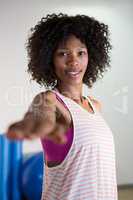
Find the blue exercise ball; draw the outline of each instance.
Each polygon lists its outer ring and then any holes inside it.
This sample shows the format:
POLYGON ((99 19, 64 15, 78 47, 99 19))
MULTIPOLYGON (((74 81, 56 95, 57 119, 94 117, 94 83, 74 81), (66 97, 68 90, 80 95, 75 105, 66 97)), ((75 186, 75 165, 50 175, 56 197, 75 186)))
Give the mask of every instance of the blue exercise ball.
POLYGON ((22 192, 24 197, 28 200, 40 200, 41 198, 42 189, 43 175, 43 162, 44 164, 43 158, 43 154, 44 153, 40 152, 33 155, 32 155, 25 160, 23 164, 22 171, 22 192))

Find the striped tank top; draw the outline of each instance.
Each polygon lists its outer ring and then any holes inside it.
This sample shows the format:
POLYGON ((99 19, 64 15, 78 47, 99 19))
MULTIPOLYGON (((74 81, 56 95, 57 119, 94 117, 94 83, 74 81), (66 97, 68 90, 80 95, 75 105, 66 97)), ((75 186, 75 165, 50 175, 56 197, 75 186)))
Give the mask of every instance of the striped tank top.
MULTIPOLYGON (((73 139, 73 127, 71 127, 66 131, 65 135, 67 142, 64 144, 58 144, 49 139, 43 138, 41 140, 42 145, 43 149, 45 152, 45 161, 48 162, 58 162, 58 163, 63 161, 67 154, 71 146, 73 139)), ((57 95, 56 93, 56 97, 60 103, 62 103, 65 108, 67 109, 66 105, 65 105, 57 95)))
MULTIPOLYGON (((54 167, 49 167, 44 163, 44 169, 42 197, 41 200, 118 200, 117 185, 116 173, 115 150, 114 141, 112 132, 100 113, 96 109, 89 98, 87 98, 92 108, 94 113, 90 113, 70 98, 66 97, 58 92, 59 91, 51 90, 59 96, 68 109, 70 113, 72 118, 73 128, 73 140, 70 148, 66 156, 62 162, 58 165, 54 167)), ((45 155, 45 148, 44 153, 45 155)))

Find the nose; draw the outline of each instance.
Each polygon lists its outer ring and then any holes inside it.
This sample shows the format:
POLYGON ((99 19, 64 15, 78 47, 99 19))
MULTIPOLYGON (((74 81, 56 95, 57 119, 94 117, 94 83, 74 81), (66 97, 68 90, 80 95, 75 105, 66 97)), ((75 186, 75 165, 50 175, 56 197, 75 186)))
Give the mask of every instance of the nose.
POLYGON ((67 61, 67 64, 70 66, 77 66, 79 62, 78 61, 78 57, 77 59, 76 55, 69 55, 69 57, 67 61))

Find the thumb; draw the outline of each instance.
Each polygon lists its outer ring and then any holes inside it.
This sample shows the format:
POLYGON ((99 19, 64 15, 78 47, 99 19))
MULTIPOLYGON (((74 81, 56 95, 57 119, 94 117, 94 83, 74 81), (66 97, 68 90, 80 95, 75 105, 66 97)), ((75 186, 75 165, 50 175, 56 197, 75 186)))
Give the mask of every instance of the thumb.
POLYGON ((67 142, 67 138, 66 138, 65 134, 61 133, 62 132, 58 132, 54 134, 54 138, 53 138, 55 142, 56 143, 65 144, 67 142))
POLYGON ((67 141, 66 135, 65 134, 66 130, 63 125, 59 124, 56 124, 56 128, 54 130, 49 136, 49 139, 50 137, 52 141, 58 144, 65 144, 67 141))

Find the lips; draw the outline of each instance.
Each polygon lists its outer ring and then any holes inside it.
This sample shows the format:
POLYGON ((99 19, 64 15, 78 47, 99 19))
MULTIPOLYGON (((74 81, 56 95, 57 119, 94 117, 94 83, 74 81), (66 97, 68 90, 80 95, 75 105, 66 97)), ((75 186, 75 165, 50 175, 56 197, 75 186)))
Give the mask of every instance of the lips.
POLYGON ((79 72, 66 72, 69 74, 75 75, 79 74, 79 72))
POLYGON ((71 76, 72 77, 78 77, 79 73, 80 75, 81 70, 79 71, 80 70, 76 71, 67 71, 67 75, 71 76))
POLYGON ((78 70, 74 71, 76 70, 74 70, 70 70, 72 71, 67 71, 67 73, 72 74, 77 74, 81 72, 81 70, 76 71, 78 70))

